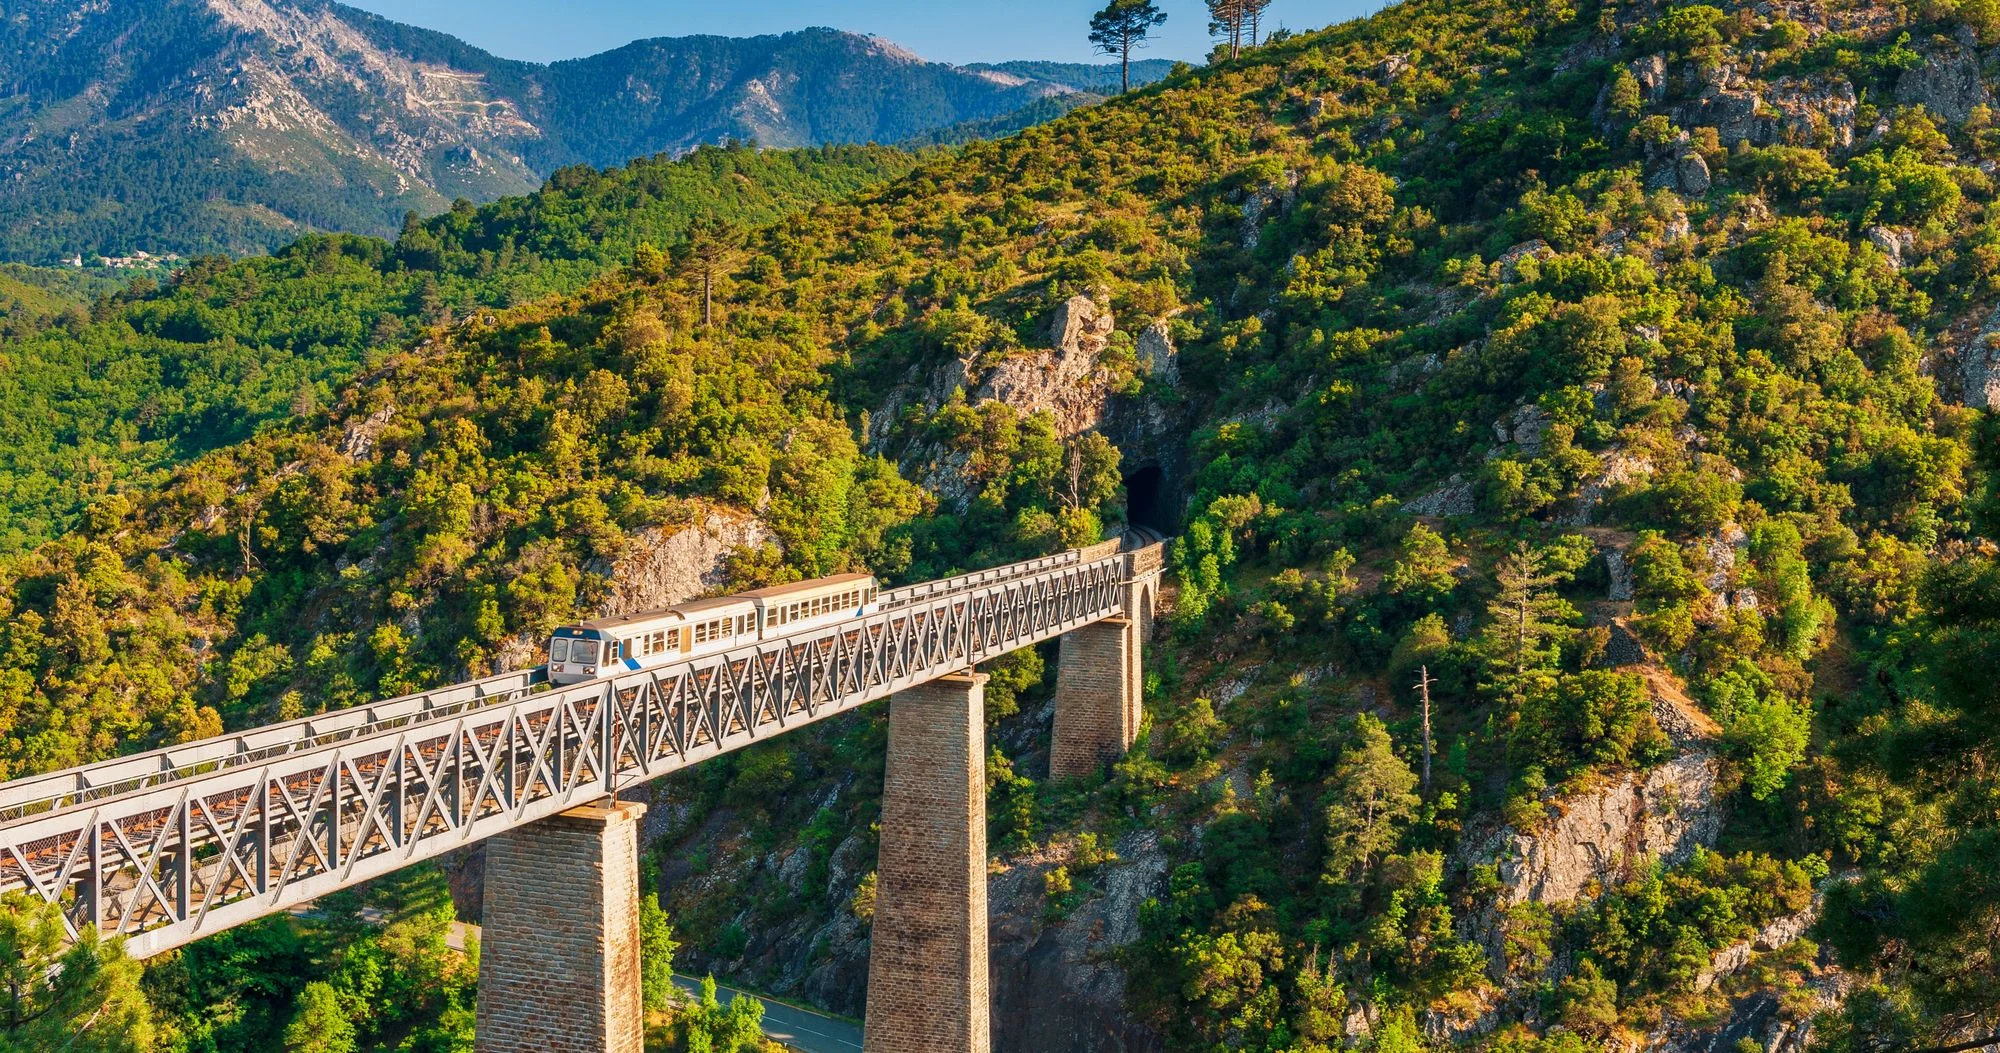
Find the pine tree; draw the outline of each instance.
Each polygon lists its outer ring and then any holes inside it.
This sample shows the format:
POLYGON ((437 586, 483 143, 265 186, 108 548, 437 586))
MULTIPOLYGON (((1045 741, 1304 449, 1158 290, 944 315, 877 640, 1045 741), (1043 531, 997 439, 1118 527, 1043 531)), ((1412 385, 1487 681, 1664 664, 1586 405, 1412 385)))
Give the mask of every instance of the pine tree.
POLYGON ((91 929, 77 943, 68 942, 60 906, 17 891, 0 898, 0 1053, 62 1049, 76 1053, 143 1053, 153 1048, 154 1031, 151 1008, 139 986, 142 966, 124 954, 119 941, 100 941, 91 929))
POLYGON ((703 328, 711 327, 713 323, 713 291, 716 275, 726 264, 739 241, 739 233, 735 227, 712 214, 692 224, 683 250, 689 267, 701 277, 703 292, 703 328))
POLYGON ((1486 607, 1492 619, 1487 631, 1488 646, 1517 681, 1527 673, 1531 659, 1536 659, 1545 642, 1566 634, 1566 628, 1558 621, 1570 607, 1551 591, 1562 576, 1546 572, 1542 555, 1523 542, 1503 559, 1496 573, 1499 591, 1486 607))
POLYGON ((1250 47, 1257 47, 1260 41, 1261 20, 1263 13, 1270 5, 1273 0, 1239 0, 1243 13, 1243 20, 1247 27, 1248 43, 1250 47))
POLYGON ((1248 16, 1247 4, 1252 0, 1207 0, 1207 7, 1210 14, 1210 35, 1229 40, 1231 58, 1239 56, 1242 49, 1243 32, 1248 16))
POLYGON ((1142 47, 1151 29, 1164 23, 1168 16, 1151 0, 1110 0, 1110 4, 1092 18, 1089 39, 1101 52, 1121 56, 1121 90, 1129 92, 1131 51, 1142 47))
MULTIPOLYGON (((1354 742, 1344 751, 1327 785, 1327 864, 1323 880, 1330 885, 1342 886, 1363 883, 1375 863, 1396 846, 1402 828, 1422 803, 1415 791, 1419 777, 1396 755, 1390 735, 1380 720, 1364 713, 1356 718, 1354 742)), ((1351 900, 1359 894, 1352 888, 1344 898, 1351 900)))

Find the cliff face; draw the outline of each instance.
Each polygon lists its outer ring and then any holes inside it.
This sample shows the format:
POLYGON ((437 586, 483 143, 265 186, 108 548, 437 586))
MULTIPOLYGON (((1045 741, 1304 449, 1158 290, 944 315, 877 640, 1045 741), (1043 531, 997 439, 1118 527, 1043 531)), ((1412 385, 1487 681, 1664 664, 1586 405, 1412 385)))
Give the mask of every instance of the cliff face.
POLYGON ((1530 833, 1505 828, 1468 844, 1462 851, 1469 864, 1494 866, 1501 886, 1494 905, 1502 909, 1525 903, 1561 904, 1626 877, 1649 862, 1681 863, 1699 847, 1713 845, 1724 820, 1715 792, 1720 767, 1711 753, 1685 753, 1650 771, 1625 777, 1596 792, 1556 802, 1549 825, 1530 833))
POLYGON ((996 360, 952 359, 911 369, 871 413, 870 448, 896 458, 906 477, 919 480, 948 507, 963 511, 974 490, 964 473, 965 456, 933 442, 900 434, 896 425, 912 407, 921 407, 927 418, 957 394, 974 406, 990 402, 1004 403, 1023 416, 1047 412, 1065 441, 1087 431, 1100 432, 1121 450, 1121 471, 1130 479, 1150 471, 1157 479, 1133 499, 1158 497, 1152 507, 1133 510, 1133 519, 1166 528, 1178 516, 1181 491, 1189 475, 1189 453, 1185 434, 1195 417, 1183 394, 1171 319, 1158 319, 1136 327, 1123 327, 1111 308, 1080 294, 1059 305, 1046 320, 1044 346, 1030 347, 996 360))

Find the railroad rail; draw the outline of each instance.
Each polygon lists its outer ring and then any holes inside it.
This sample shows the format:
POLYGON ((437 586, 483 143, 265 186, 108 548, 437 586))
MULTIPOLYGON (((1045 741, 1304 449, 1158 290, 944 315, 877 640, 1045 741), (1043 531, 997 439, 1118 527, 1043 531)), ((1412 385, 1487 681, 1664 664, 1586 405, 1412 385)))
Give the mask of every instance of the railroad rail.
POLYGON ((0 891, 23 890, 63 904, 72 939, 87 926, 125 939, 132 954, 150 956, 700 762, 1122 613, 1127 582, 1160 566, 1157 543, 1126 551, 1116 542, 883 593, 879 612, 679 663, 565 687, 551 687, 538 670, 504 674, 334 713, 0 785, 0 891))

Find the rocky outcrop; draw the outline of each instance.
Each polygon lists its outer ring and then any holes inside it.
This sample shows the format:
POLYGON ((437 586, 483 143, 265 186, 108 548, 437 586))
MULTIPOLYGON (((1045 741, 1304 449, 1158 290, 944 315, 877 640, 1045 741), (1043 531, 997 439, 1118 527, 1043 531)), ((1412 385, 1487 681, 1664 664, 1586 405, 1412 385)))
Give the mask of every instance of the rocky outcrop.
POLYGON ((1996 310, 1960 351, 1959 364, 1962 403, 1969 408, 1984 409, 2000 407, 2000 310, 1996 310))
POLYGON ((601 608, 606 616, 671 606, 700 595, 724 583, 724 560, 734 552, 767 544, 773 536, 760 520, 717 510, 708 512, 698 524, 676 529, 649 526, 630 536, 620 556, 589 568, 608 578, 608 592, 601 608))
POLYGON ((1050 317, 1046 347, 1016 353, 992 362, 950 359, 914 367, 869 416, 868 449, 892 457, 947 508, 963 510, 971 501, 975 486, 966 476, 969 454, 926 439, 921 432, 907 436, 900 426, 917 413, 933 415, 959 391, 973 404, 999 402, 1024 415, 1048 412, 1060 437, 1068 439, 1087 431, 1099 431, 1119 447, 1126 473, 1157 467, 1164 482, 1158 514, 1171 519, 1177 510, 1178 488, 1187 474, 1189 408, 1179 396, 1179 356, 1169 320, 1156 320, 1138 332, 1131 348, 1145 386, 1138 396, 1122 394, 1124 376, 1105 365, 1103 356, 1119 329, 1111 309, 1080 294, 1059 305, 1050 317))
POLYGON ((1595 792, 1553 802, 1552 816, 1544 828, 1526 833, 1508 827, 1471 841, 1460 853, 1466 866, 1495 865, 1500 883, 1495 904, 1502 909, 1525 903, 1559 904, 1572 901, 1593 887, 1614 883, 1651 859, 1673 864, 1687 859, 1699 847, 1714 844, 1724 818, 1715 792, 1720 770, 1715 756, 1695 751, 1595 792))
POLYGON ((1045 923, 1044 877, 1056 861, 1042 860, 1012 867, 989 881, 993 1049, 1031 1053, 1059 1050, 1081 1053, 1152 1053, 1164 1048, 1157 1037, 1126 1012, 1124 972, 1114 962, 1115 953, 1138 938, 1139 905, 1164 891, 1169 864, 1154 831, 1141 831, 1121 840, 1115 848, 1120 860, 1090 877, 1103 894, 1087 901, 1057 924, 1045 923))
POLYGON ((1267 218, 1289 212, 1296 202, 1299 174, 1288 173, 1280 182, 1252 190, 1246 194, 1239 236, 1245 249, 1255 250, 1261 242, 1262 225, 1267 218))
POLYGON ((1477 484, 1467 480, 1461 475, 1455 474, 1442 485, 1403 504, 1400 510, 1405 514, 1423 517, 1451 517, 1471 515, 1477 511, 1477 484))
POLYGON ((1713 127, 1725 148, 1744 141, 1756 146, 1795 143, 1844 148, 1853 144, 1857 98, 1852 84, 1843 77, 1816 78, 1782 77, 1768 83, 1752 79, 1741 65, 1726 62, 1697 69, 1694 96, 1674 107, 1670 116, 1681 128, 1713 127))
POLYGON ((395 405, 386 405, 364 417, 351 419, 344 424, 341 446, 341 454, 351 461, 359 461, 367 458, 397 413, 395 405))
POLYGON ((1921 50, 1923 64, 1903 73, 1896 85, 1896 100, 1904 105, 1921 105, 1931 114, 1955 124, 1964 124, 1976 106, 1991 104, 1991 95, 1982 79, 1980 58, 1967 41, 1935 39, 1921 50))
POLYGON ((1026 415, 1047 410, 1055 420, 1059 434, 1067 438, 1093 426, 1102 419, 1111 394, 1107 378, 1100 376, 1099 359, 1116 327, 1114 315, 1087 297, 1077 295, 1056 309, 1050 329, 1051 348, 1004 359, 990 369, 976 391, 976 401, 994 400, 1006 403, 1026 415))
POLYGON ((1519 447, 1522 452, 1532 457, 1540 455, 1543 438, 1552 421, 1548 413, 1537 404, 1527 404, 1519 407, 1511 414, 1495 422, 1494 429, 1497 440, 1502 443, 1511 443, 1519 447))
POLYGON ((1142 331, 1137 338, 1135 352, 1148 377, 1155 382, 1170 387, 1177 387, 1180 379, 1178 360, 1178 349, 1174 343, 1167 321, 1157 321, 1142 331))
POLYGON ((1545 259, 1555 255, 1553 248, 1541 239, 1534 239, 1509 247, 1496 261, 1499 266, 1499 277, 1504 282, 1514 282, 1520 280, 1520 262, 1526 258, 1545 259))

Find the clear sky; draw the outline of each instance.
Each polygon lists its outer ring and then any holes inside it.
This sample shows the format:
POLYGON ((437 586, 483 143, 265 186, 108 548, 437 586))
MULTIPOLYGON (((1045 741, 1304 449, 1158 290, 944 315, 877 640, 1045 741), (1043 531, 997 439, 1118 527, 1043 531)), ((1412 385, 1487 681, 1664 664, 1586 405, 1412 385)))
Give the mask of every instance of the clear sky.
MULTIPOLYGON (((640 38, 702 34, 748 36, 822 25, 887 37, 930 59, 958 63, 1020 59, 1097 61, 1086 39, 1090 16, 1104 0, 819 0, 748 0, 738 3, 696 3, 685 0, 345 0, 352 5, 410 24, 444 31, 503 57, 547 62, 602 52, 640 38)), ((1170 17, 1140 57, 1199 60, 1209 51, 1206 10, 1201 0, 1157 0, 1170 17)), ((1318 28, 1379 8, 1383 0, 1274 0, 1266 23, 1300 29, 1318 28)))

